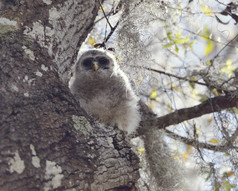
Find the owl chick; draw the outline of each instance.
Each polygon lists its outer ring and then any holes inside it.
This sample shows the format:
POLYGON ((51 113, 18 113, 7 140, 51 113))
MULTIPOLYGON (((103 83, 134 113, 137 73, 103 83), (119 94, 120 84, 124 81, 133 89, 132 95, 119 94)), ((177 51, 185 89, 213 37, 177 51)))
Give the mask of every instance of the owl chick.
POLYGON ((106 124, 115 125, 120 129, 127 132, 129 134, 136 130, 138 126, 140 121, 140 117, 138 105, 138 99, 132 89, 128 79, 124 73, 120 69, 115 60, 113 56, 107 52, 103 50, 98 50, 93 49, 83 53, 77 62, 74 69, 74 73, 70 83, 70 88, 72 93, 79 102, 81 107, 84 108, 87 113, 92 115, 93 117, 106 124))

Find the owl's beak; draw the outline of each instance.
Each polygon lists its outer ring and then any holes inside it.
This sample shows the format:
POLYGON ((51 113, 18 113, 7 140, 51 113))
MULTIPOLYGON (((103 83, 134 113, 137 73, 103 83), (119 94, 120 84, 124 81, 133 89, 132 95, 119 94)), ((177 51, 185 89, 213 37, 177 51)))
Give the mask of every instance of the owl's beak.
POLYGON ((94 63, 93 66, 94 71, 97 71, 99 67, 97 63, 94 63))

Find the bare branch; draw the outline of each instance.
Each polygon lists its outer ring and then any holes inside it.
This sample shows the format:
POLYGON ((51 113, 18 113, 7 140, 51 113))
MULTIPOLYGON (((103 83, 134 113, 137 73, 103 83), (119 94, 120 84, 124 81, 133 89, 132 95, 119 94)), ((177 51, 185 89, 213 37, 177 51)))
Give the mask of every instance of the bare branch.
MULTIPOLYGON (((231 149, 230 145, 227 144, 229 143, 227 143, 223 145, 214 145, 206 143, 198 142, 197 140, 191 139, 184 137, 178 135, 166 129, 165 131, 169 137, 173 138, 179 141, 181 141, 186 144, 189 145, 193 146, 193 147, 201 149, 201 148, 206 149, 212 150, 215 151, 222 152, 227 151, 230 147, 231 149)), ((232 147, 236 149, 238 148, 238 147, 232 147)))
MULTIPOLYGON (((169 73, 156 69, 151 68, 147 67, 143 67, 145 66, 141 67, 139 67, 150 71, 151 71, 164 75, 169 76, 167 77, 171 77, 181 80, 186 81, 190 83, 193 83, 208 87, 209 89, 214 88, 218 91, 223 91, 227 93, 230 93, 227 90, 222 88, 223 85, 229 81, 224 82, 221 86, 217 87, 218 86, 214 86, 206 82, 201 82, 197 80, 188 79, 187 77, 183 77, 179 76, 169 73)), ((131 67, 135 67, 138 68, 139 66, 130 65, 131 67)))
MULTIPOLYGON (((233 94, 229 94, 224 96, 219 96, 212 98, 207 99, 206 101, 198 105, 188 108, 181 109, 169 114, 159 117, 155 117, 145 120, 141 122, 143 127, 149 127, 163 129, 168 126, 178 124, 186 120, 189 120, 207 114, 220 111, 226 109, 238 106, 238 96, 234 94, 238 92, 234 92, 233 94)), ((147 130, 141 127, 138 131, 139 134, 143 134, 143 132, 147 130)))
POLYGON ((104 17, 106 20, 111 29, 113 28, 109 21, 105 12, 103 8, 102 4, 100 0, 98 0, 98 1, 100 5, 100 7, 103 13, 104 17))
POLYGON ((238 106, 238 97, 233 95, 228 95, 224 96, 220 96, 212 98, 207 99, 206 101, 196 106, 188 108, 178 110, 174 112, 164 116, 157 118, 157 124, 159 125, 163 124, 163 128, 168 126, 170 125, 177 124, 186 120, 192 119, 207 114, 220 111, 229 108, 238 106))
POLYGON ((170 77, 176 78, 180 80, 187 81, 191 83, 195 83, 200 85, 207 86, 207 84, 202 82, 200 82, 196 80, 192 80, 188 79, 185 77, 178 76, 173 74, 169 73, 159 70, 146 67, 143 67, 144 69, 159 73, 170 77))
POLYGON ((94 24, 98 23, 99 22, 105 18, 105 15, 107 17, 112 16, 110 15, 115 15, 121 10, 122 6, 122 0, 117 4, 117 6, 116 7, 112 7, 110 11, 106 14, 94 22, 94 24))
POLYGON ((235 131, 230 137, 230 141, 233 142, 235 141, 238 136, 238 126, 235 131))
POLYGON ((105 39, 104 42, 105 44, 107 42, 115 31, 118 26, 120 22, 120 20, 118 20, 115 26, 111 28, 111 31, 110 32, 105 39))
MULTIPOLYGON (((104 17, 105 18, 107 22, 110 27, 110 32, 105 38, 103 42, 101 43, 96 44, 95 47, 105 47, 105 44, 110 38, 115 31, 118 26, 120 22, 120 18, 115 25, 116 26, 112 26, 111 23, 110 23, 108 18, 103 8, 100 0, 98 0, 99 3, 103 13, 104 17)), ((111 13, 111 12, 107 15, 109 16, 111 13)))

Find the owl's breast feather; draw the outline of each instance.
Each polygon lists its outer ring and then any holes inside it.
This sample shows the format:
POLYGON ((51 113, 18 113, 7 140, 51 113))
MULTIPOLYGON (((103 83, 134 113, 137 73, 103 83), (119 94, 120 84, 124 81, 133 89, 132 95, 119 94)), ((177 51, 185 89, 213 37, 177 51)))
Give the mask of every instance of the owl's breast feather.
POLYGON ((81 107, 85 109, 87 113, 91 114, 94 117, 101 120, 102 122, 107 123, 113 123, 113 117, 115 113, 121 106, 126 100, 130 100, 131 98, 130 92, 127 92, 125 85, 122 80, 122 79, 116 76, 111 76, 110 78, 102 79, 104 80, 96 79, 88 80, 84 84, 82 79, 81 83, 77 83, 78 85, 81 84, 78 88, 79 90, 76 96, 78 99, 80 103, 81 107))

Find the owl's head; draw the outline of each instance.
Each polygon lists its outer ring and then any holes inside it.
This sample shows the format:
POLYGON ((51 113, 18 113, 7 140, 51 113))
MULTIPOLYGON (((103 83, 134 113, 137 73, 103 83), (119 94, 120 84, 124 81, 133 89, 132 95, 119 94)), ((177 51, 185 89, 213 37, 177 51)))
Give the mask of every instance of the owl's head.
POLYGON ((76 69, 75 67, 77 73, 89 73, 93 75, 99 75, 103 73, 112 74, 114 70, 115 66, 115 63, 113 58, 110 54, 105 51, 101 50, 93 49, 94 50, 89 50, 83 53, 80 57, 76 65, 76 69))

